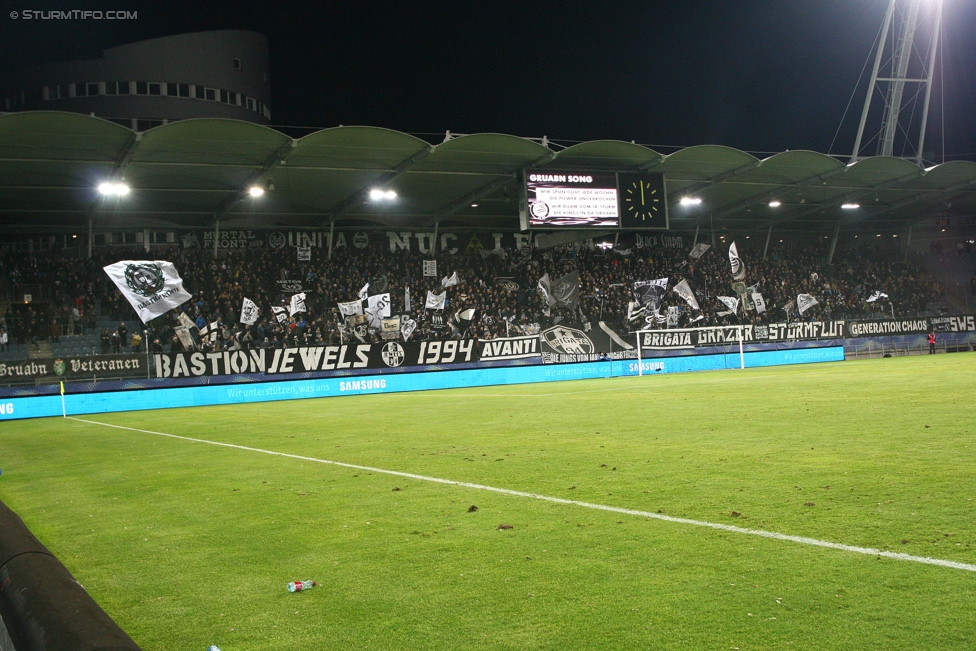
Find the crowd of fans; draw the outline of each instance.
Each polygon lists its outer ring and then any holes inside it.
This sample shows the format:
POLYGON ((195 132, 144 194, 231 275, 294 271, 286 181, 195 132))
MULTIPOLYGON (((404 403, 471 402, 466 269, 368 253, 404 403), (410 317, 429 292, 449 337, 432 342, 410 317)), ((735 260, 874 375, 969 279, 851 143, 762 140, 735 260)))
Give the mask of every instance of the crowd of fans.
POLYGON ((100 251, 90 260, 60 255, 7 255, 2 261, 4 280, 14 296, 24 287, 45 287, 50 308, 46 314, 28 305, 14 313, 9 311, 0 327, 0 347, 5 336, 29 342, 100 329, 100 350, 104 353, 134 350, 177 351, 185 349, 176 331, 180 311, 196 324, 194 345, 204 349, 296 346, 379 340, 380 332, 347 325, 337 304, 359 300, 360 289, 369 284, 368 295, 390 293, 392 315, 404 315, 417 324, 410 340, 461 336, 486 339, 536 332, 558 322, 605 321, 620 332, 670 324, 644 321, 649 312, 631 320, 634 282, 668 277, 670 282, 657 311, 663 316, 671 305, 680 308, 679 326, 749 323, 919 315, 944 301, 944 291, 932 277, 901 256, 866 246, 839 247, 830 266, 820 244, 773 249, 766 259, 741 242, 737 245, 747 273, 743 282, 764 297, 768 311, 760 315, 753 308, 719 317, 727 308, 715 297, 734 296, 727 246, 713 247, 697 260, 690 257, 688 248, 650 248, 624 252, 574 247, 437 256, 437 275, 424 277, 423 263, 430 255, 374 247, 337 249, 330 260, 322 250, 309 262, 298 262, 295 255, 269 250, 222 251, 216 258, 211 250, 173 247, 151 251, 114 249, 100 251), (126 328, 136 315, 101 267, 122 259, 165 259, 174 263, 193 299, 144 326, 126 328), (544 273, 553 281, 575 270, 580 275, 579 301, 574 307, 550 308, 537 286, 544 273), (292 293, 305 292, 306 309, 279 322, 270 308, 288 306, 292 293), (247 326, 239 322, 243 298, 253 300, 261 311, 257 323, 247 326), (694 312, 671 287, 686 279, 702 310, 694 312), (445 310, 424 309, 427 292, 447 292, 445 310), (819 303, 799 315, 795 304, 798 294, 811 294, 819 303), (457 273, 458 283, 445 289, 441 280, 457 273), (888 297, 871 303, 865 300, 878 290, 888 297), (200 337, 197 330, 204 329, 218 334, 200 337), (458 313, 471 309, 470 319, 459 318, 458 313), (412 298, 408 309, 405 298, 407 287, 412 298), (101 326, 111 318, 112 328, 101 326))

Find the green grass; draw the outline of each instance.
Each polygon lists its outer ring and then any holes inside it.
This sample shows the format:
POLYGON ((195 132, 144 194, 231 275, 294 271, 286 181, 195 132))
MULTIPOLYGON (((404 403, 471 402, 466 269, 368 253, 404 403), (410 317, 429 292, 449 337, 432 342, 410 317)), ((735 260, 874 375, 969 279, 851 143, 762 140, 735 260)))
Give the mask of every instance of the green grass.
MULTIPOLYGON (((147 650, 240 649, 895 649, 976 648, 976 573, 839 551, 239 450, 61 419, 7 423, 0 427, 0 498, 18 513, 116 621, 147 650), (289 594, 285 583, 310 578, 321 584, 307 593, 289 594)), ((93 416, 91 420, 312 457, 974 564, 976 560, 974 497, 976 356, 957 354, 749 370, 327 399, 93 416)))

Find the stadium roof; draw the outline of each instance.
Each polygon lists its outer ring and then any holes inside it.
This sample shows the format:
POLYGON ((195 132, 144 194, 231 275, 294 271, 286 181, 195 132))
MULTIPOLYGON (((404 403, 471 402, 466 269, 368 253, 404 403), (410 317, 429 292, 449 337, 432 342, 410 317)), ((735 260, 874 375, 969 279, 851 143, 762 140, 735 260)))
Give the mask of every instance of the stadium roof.
POLYGON ((25 112, 0 115, 0 229, 7 233, 84 231, 92 218, 95 230, 154 229, 211 229, 218 220, 222 229, 289 227, 426 228, 519 229, 519 172, 525 168, 663 172, 667 181, 671 230, 711 225, 736 229, 765 229, 770 223, 779 231, 824 231, 837 226, 895 230, 929 217, 976 213, 976 162, 955 161, 924 169, 899 158, 868 158, 849 165, 815 151, 786 151, 761 160, 745 152, 722 146, 694 146, 665 155, 643 146, 619 141, 590 141, 556 151, 536 140, 500 134, 463 135, 435 145, 407 134, 377 127, 345 126, 320 130, 297 139, 270 128, 241 121, 206 119, 179 121, 138 133, 100 118, 62 112, 25 112), (100 182, 122 179, 133 189, 125 198, 103 198, 96 189, 100 182), (372 188, 393 189, 398 199, 383 203, 368 200, 372 188), (246 189, 255 184, 269 189, 259 200, 248 197, 246 189), (700 206, 686 207, 677 204, 682 195, 702 198, 700 206), (857 210, 841 209, 843 203, 861 204, 857 210))

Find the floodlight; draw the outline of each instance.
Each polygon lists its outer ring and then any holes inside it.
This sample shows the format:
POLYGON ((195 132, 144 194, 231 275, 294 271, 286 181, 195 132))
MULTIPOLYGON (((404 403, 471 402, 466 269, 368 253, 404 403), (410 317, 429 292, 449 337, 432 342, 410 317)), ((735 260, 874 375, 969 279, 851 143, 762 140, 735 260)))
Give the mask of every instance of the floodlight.
POLYGON ((257 186, 251 186, 248 190, 248 194, 253 198, 258 198, 262 196, 265 192, 264 188, 257 186))
POLYGON ((128 184, 122 183, 103 182, 98 185, 98 191, 105 196, 115 196, 119 197, 127 195, 130 190, 128 184))
POLYGON ((777 200, 773 200, 768 203, 768 206, 774 208, 779 207, 781 206, 781 202, 777 200))
POLYGON ((696 205, 700 205, 702 202, 701 198, 693 197, 682 197, 680 200, 680 205, 685 206, 696 205))
POLYGON ((861 206, 860 205, 856 203, 845 203, 841 205, 841 208, 847 210, 857 209, 861 206))
POLYGON ((475 203, 472 203, 471 206, 473 208, 477 208, 479 204, 475 203))
POLYGON ((397 195, 395 191, 389 190, 384 190, 376 188, 370 190, 369 196, 372 201, 392 200, 396 198, 397 195))

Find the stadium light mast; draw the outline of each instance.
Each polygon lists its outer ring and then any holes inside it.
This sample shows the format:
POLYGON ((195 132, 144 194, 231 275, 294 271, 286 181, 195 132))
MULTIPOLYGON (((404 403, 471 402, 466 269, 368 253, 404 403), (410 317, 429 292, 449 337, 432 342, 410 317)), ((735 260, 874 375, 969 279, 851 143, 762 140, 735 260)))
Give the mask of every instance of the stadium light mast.
POLYGON ((896 139, 899 138, 904 157, 922 166, 924 146, 930 100, 943 13, 943 0, 890 0, 879 38, 877 42, 873 68, 850 162, 854 162, 870 154, 862 154, 862 146, 875 92, 883 98, 879 129, 870 136, 866 144, 876 141, 876 155, 894 156, 896 139), (927 52, 917 49, 917 42, 923 41, 926 29, 930 30, 927 52), (920 124, 916 125, 917 106, 920 96, 923 97, 920 124), (897 34, 892 32, 892 25, 898 23, 897 34), (905 96, 906 84, 910 85, 910 92, 905 96), (917 146, 913 146, 913 136, 917 138, 917 146))

